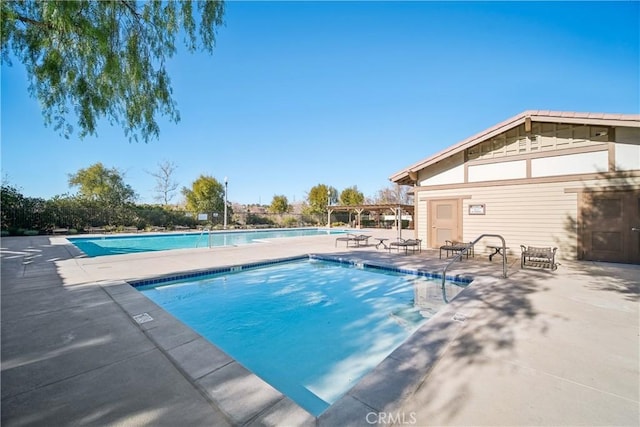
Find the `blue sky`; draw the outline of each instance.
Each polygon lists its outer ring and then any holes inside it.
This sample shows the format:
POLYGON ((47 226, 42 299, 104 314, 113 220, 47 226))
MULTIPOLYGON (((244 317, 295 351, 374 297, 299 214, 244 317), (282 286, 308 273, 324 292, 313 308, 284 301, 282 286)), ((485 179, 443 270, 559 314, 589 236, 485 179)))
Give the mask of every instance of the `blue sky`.
POLYGON ((2 177, 29 197, 49 197, 76 191, 68 187, 68 175, 98 162, 125 172, 125 180, 138 193, 140 202, 153 202, 155 180, 148 172, 157 171, 159 162, 167 160, 178 165, 174 178, 187 188, 201 174, 229 180, 229 201, 268 204, 274 195, 285 195, 291 203, 301 201, 315 184, 327 184, 340 190, 355 185, 368 197, 390 184, 388 176, 461 140, 528 109, 638 114, 640 110, 640 7, 636 2, 227 2, 226 25, 219 30, 215 54, 188 54, 182 47, 170 62, 172 85, 182 120, 177 125, 160 118, 160 139, 149 143, 130 143, 121 130, 102 124, 97 137, 65 139, 44 125, 38 102, 28 96, 26 75, 22 64, 2 65, 2 116, 1 131, 2 177))

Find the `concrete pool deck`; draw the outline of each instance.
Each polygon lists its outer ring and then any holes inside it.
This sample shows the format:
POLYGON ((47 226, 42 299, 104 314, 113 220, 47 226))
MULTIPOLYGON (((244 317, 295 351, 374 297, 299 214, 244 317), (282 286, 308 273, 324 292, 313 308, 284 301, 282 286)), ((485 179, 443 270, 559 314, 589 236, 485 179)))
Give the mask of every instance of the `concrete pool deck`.
MULTIPOLYGON (((335 248, 335 236, 289 238, 239 247, 187 250, 85 258, 61 236, 3 237, 1 244, 2 347, 1 354, 2 426, 49 425, 318 425, 322 426, 373 425, 640 425, 640 319, 639 310, 640 266, 562 261, 557 271, 520 269, 518 255, 509 257, 509 278, 502 279, 499 259, 489 262, 485 253, 453 265, 449 273, 475 276, 476 281, 317 420, 123 282, 174 273, 316 253, 395 266, 441 271, 447 260, 439 260, 437 250, 407 255, 368 247, 346 248, 342 242, 335 248), (154 320, 138 324, 133 317, 146 313, 154 320)), ((395 238, 394 230, 361 230, 375 237, 395 238)))

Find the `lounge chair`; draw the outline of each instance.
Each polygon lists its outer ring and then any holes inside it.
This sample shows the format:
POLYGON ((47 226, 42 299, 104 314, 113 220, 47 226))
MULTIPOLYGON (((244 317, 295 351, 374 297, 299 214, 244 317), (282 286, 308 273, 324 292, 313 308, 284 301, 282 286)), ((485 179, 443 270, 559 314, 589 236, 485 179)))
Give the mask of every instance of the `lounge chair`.
MULTIPOLYGON (((450 252, 454 254, 461 252, 471 244, 458 241, 445 240, 445 245, 440 246, 440 251, 439 256, 440 260, 442 257, 442 251, 445 250, 446 252, 446 257, 448 258, 450 252)), ((467 259, 470 253, 473 257, 474 255, 473 245, 466 252, 467 259)))
POLYGON ((421 239, 406 239, 398 238, 398 240, 394 242, 389 243, 388 247, 389 253, 392 248, 396 248, 399 253, 400 248, 404 248, 406 254, 408 254, 408 251, 411 250, 414 252, 421 251, 421 239))
POLYGON ((348 248, 350 246, 350 242, 354 242, 354 247, 359 247, 363 241, 365 246, 368 245, 368 239, 372 236, 361 234, 357 235, 355 234, 349 233, 345 236, 336 238, 335 244, 336 248, 339 241, 345 241, 348 248))
POLYGON ((521 247, 521 268, 527 266, 544 267, 542 268, 548 267, 552 270, 557 269, 557 265, 555 262, 555 255, 558 247, 537 247, 520 245, 521 247))

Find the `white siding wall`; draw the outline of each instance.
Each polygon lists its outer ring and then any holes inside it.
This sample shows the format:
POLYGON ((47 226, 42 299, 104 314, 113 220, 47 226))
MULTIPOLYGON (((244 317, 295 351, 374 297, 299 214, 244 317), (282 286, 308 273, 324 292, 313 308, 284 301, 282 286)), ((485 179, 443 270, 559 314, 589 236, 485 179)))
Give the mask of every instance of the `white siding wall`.
POLYGON ((449 169, 441 172, 431 177, 420 182, 420 185, 426 186, 427 185, 440 185, 447 184, 464 183, 464 165, 459 165, 449 169))
POLYGON ((526 160, 520 160, 518 161, 512 161, 488 164, 468 166, 468 178, 469 182, 477 182, 497 180, 510 179, 526 178, 526 160))
MULTIPOLYGON (((463 201, 463 220, 465 241, 474 239, 484 233, 500 234, 505 238, 510 253, 519 256, 520 252, 519 245, 546 246, 554 246, 559 248, 558 256, 572 258, 576 257, 575 223, 577 216, 577 193, 565 193, 566 183, 553 183, 555 184, 519 185, 481 188, 473 191, 473 197, 463 201), (486 204, 486 215, 468 215, 468 204, 482 203, 486 204), (570 240, 566 239, 568 234, 575 237, 570 240)), ((485 240, 477 249, 479 253, 486 252, 485 245, 493 243, 485 240)), ((494 240, 493 245, 500 242, 494 240)))
POLYGON ((415 203, 415 222, 416 238, 421 239, 426 248, 429 243, 427 232, 428 226, 428 209, 427 202, 421 199, 417 199, 417 203, 415 203))
MULTIPOLYGON (((463 241, 472 241, 483 233, 500 234, 505 238, 511 255, 519 257, 520 251, 519 245, 546 246, 558 246, 558 258, 576 259, 577 232, 576 225, 578 214, 578 194, 574 192, 565 192, 566 188, 576 188, 604 186, 605 182, 595 180, 586 182, 568 182, 498 186, 418 192, 418 212, 417 217, 418 237, 428 242, 428 219, 427 202, 428 198, 457 197, 463 194, 473 196, 469 199, 463 200, 462 214, 463 218, 463 241), (486 204, 486 215, 468 215, 469 204, 486 204)), ((480 242, 476 248, 476 256, 486 256, 489 252, 485 245, 501 243, 487 239, 480 242)), ((633 184, 640 186, 640 178, 633 178, 633 184)), ((617 181, 611 180, 607 185, 615 185, 617 181)), ((619 184, 630 184, 622 180, 619 184)))
POLYGON ((464 153, 459 153, 432 166, 426 170, 421 171, 418 178, 418 185, 424 186, 450 184, 464 183, 464 153))
POLYGON ((615 144, 615 158, 616 170, 619 171, 640 170, 640 145, 624 144, 615 144))
POLYGON ((537 177, 556 176, 560 175, 586 173, 596 173, 608 170, 608 151, 601 151, 597 152, 583 153, 560 156, 556 156, 532 159, 531 162, 531 177, 537 177))

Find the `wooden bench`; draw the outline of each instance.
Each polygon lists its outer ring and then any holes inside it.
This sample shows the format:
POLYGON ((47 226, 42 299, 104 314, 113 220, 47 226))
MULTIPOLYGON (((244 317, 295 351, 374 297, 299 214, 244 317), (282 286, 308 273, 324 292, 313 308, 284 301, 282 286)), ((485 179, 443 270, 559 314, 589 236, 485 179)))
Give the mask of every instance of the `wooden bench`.
POLYGON ((556 270, 557 266, 555 262, 555 256, 557 249, 556 247, 537 247, 520 245, 521 247, 521 268, 527 266, 544 267, 542 268, 548 267, 552 270, 556 270))

